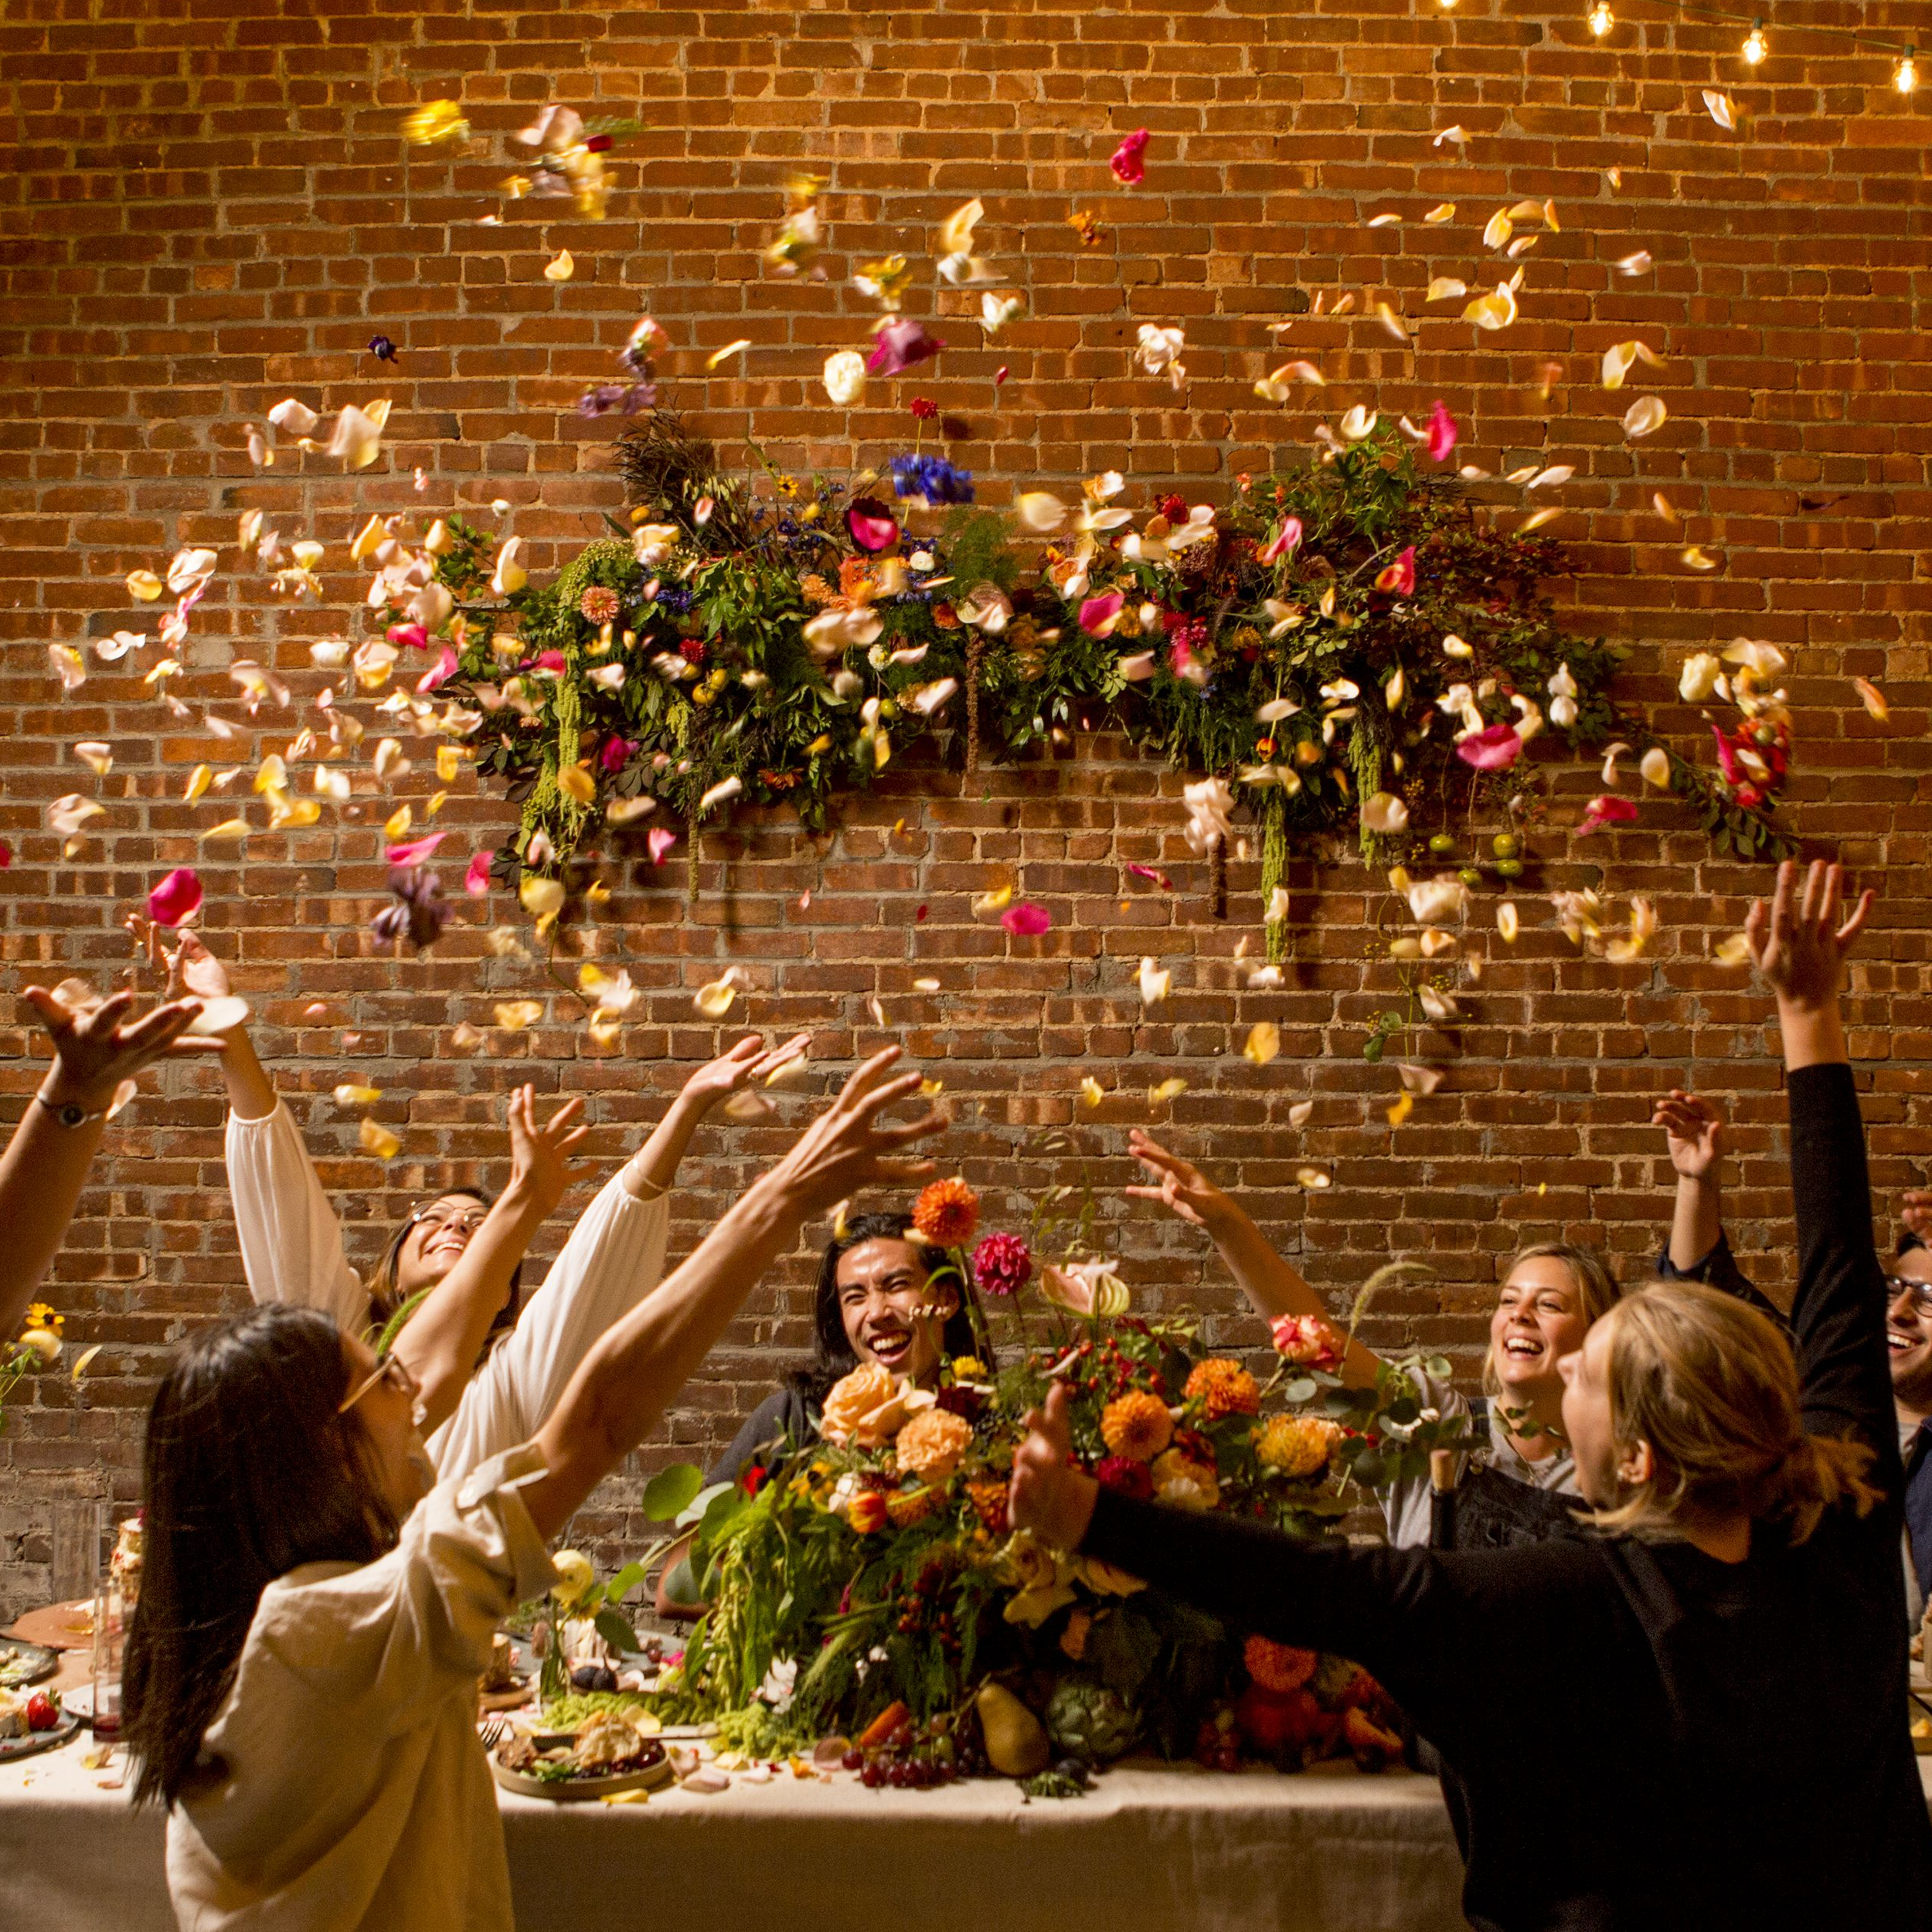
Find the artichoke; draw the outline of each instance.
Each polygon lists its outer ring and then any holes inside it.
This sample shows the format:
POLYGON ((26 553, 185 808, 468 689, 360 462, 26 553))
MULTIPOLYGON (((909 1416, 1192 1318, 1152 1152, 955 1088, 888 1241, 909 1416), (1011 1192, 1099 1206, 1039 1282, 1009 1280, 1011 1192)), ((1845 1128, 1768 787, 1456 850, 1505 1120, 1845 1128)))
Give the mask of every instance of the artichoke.
POLYGON ((1117 1692, 1093 1677, 1071 1674, 1057 1682, 1047 1706, 1044 1719, 1049 1738, 1058 1750, 1099 1764, 1121 1756, 1135 1743, 1140 1730, 1140 1717, 1117 1692))

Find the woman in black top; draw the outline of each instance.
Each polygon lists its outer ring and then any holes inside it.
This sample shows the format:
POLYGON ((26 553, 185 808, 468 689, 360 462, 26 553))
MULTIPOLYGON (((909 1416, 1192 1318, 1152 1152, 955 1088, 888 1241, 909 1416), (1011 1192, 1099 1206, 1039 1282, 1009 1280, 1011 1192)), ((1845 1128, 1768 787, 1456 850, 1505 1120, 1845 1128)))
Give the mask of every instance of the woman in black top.
POLYGON ((1814 866, 1799 910, 1786 866, 1770 914, 1755 906, 1748 928, 1757 964, 1777 991, 1788 1077, 1800 1280, 1791 1323, 1797 1364, 1763 1315, 1706 1287, 1667 1283, 1624 1298, 1566 1362, 1564 1415, 1584 1495, 1608 1526, 1600 1537, 1467 1553, 1298 1543, 1244 1521, 1131 1502, 1069 1466, 1065 1392, 1056 1388, 1015 1465, 1012 1519, 1277 1640, 1349 1654, 1377 1675, 1441 1750, 1466 1807, 1465 1912, 1485 1932, 1713 1927, 1895 1928, 1932 1924, 1932 1832, 1906 1729, 1906 1631, 1896 1582, 1901 1471, 1892 1410, 1862 1133, 1836 1001, 1843 954, 1865 920, 1870 896, 1838 927, 1839 871, 1814 866), (1536 1689, 1499 1719, 1495 1686, 1526 1680, 1536 1689))

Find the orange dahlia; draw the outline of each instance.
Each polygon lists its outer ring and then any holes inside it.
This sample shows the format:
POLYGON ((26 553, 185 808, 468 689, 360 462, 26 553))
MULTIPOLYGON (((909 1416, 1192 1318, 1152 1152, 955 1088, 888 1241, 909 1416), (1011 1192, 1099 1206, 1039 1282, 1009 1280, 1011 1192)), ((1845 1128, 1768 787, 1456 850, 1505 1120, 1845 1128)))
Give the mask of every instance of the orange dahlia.
POLYGON ((992 1534, 1004 1536, 1009 1528, 1007 1511, 1009 1488, 1005 1481, 988 1478, 970 1481, 967 1485, 968 1495, 984 1529, 992 1534))
POLYGON ((1259 1413, 1260 1393, 1256 1379, 1240 1364, 1222 1358, 1211 1358, 1197 1364, 1189 1376, 1183 1391, 1187 1398, 1202 1400, 1208 1420, 1216 1420, 1233 1415, 1253 1416, 1259 1413))
POLYGON ((920 1192, 915 1203, 913 1218, 917 1231, 930 1243, 945 1248, 961 1247, 971 1240, 978 1225, 979 1205, 977 1196, 962 1178, 953 1177, 932 1182, 920 1192))
POLYGON ((1316 1651, 1279 1645, 1257 1635, 1250 1635, 1245 1641, 1243 1665, 1253 1681, 1267 1690, 1284 1694, 1298 1689, 1313 1675, 1319 1660, 1316 1651))
POLYGON ((1101 1433, 1109 1450, 1114 1454, 1142 1462, 1150 1462, 1167 1448, 1173 1437, 1173 1423, 1165 1404, 1152 1394, 1135 1391, 1120 1396, 1108 1403, 1101 1417, 1101 1433))
POLYGON ((1293 1480, 1311 1476, 1325 1468, 1342 1431, 1334 1421, 1318 1417, 1282 1415, 1273 1417, 1265 1424, 1256 1444, 1256 1458, 1263 1467, 1274 1469, 1293 1480))

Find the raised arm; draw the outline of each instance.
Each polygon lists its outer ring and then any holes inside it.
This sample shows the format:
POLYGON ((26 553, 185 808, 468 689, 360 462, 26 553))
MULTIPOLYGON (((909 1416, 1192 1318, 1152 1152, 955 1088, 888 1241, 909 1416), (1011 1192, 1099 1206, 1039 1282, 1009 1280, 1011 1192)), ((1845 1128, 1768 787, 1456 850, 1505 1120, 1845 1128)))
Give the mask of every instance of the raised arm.
POLYGON ((563 1400, 535 1438, 548 1471, 522 1492, 532 1519, 546 1538, 558 1534, 598 1481, 647 1434, 717 1339, 765 1268, 794 1240, 805 1219, 869 1185, 905 1182, 930 1172, 931 1162, 900 1158, 898 1151, 943 1126, 943 1117, 932 1112, 907 1126, 881 1126, 880 1114, 919 1088, 918 1074, 890 1075, 900 1051, 894 1047, 868 1060, 779 1163, 755 1182, 726 1213, 696 1251, 651 1296, 602 1338, 573 1378, 563 1400))
MULTIPOLYGON (((1270 1321, 1283 1315, 1310 1315, 1328 1321, 1328 1311, 1312 1287, 1277 1252, 1238 1202, 1209 1180, 1201 1171, 1137 1129, 1130 1134, 1129 1151, 1152 1177, 1153 1185, 1131 1185, 1124 1190, 1128 1196, 1160 1203, 1182 1221, 1207 1231, 1224 1264, 1257 1312, 1270 1321)), ((1351 1338, 1339 1372, 1344 1382, 1352 1386, 1372 1386, 1380 1363, 1372 1351, 1351 1338)))
POLYGON ((686 1081, 658 1126, 623 1169, 624 1186, 635 1197, 646 1199, 668 1190, 697 1128, 713 1107, 736 1093, 749 1090, 754 1082, 768 1080, 804 1056, 810 1040, 809 1032, 800 1032, 777 1047, 767 1050, 756 1035, 737 1043, 725 1053, 699 1068, 686 1081))
POLYGON ((1882 1272, 1872 1243, 1871 1202, 1863 1131, 1842 1022, 1838 1001, 1845 957, 1867 917, 1873 896, 1868 891, 1841 923, 1842 877, 1840 866, 1813 864, 1800 894, 1795 866, 1781 865, 1772 905, 1754 903, 1745 928, 1754 960, 1775 992, 1788 1082, 1792 1185, 1799 1247, 1799 1280, 1791 1317, 1808 1431, 1852 1437, 1870 1446, 1876 1458, 1870 1479, 1896 1502, 1903 1482, 1886 1341, 1886 1298, 1882 1272))
POLYGON ((1699 1281, 1757 1308, 1783 1328, 1789 1326, 1785 1315, 1746 1277, 1735 1259, 1723 1227, 1721 1182, 1725 1121, 1722 1111, 1709 1099, 1675 1088, 1655 1104, 1651 1124, 1665 1130, 1668 1153, 1678 1178, 1671 1230, 1657 1267, 1661 1278, 1699 1281))
POLYGON ((570 1183, 570 1155, 588 1134, 589 1128, 574 1124, 582 1101, 569 1100, 543 1125, 535 1119, 532 1089, 527 1085, 511 1094, 508 1112, 512 1158, 510 1181, 449 1271, 426 1295, 397 1335, 393 1350, 410 1368, 422 1395, 425 1435, 454 1413, 474 1369, 486 1335, 510 1294, 512 1277, 537 1231, 554 1209, 570 1183))
POLYGON ((55 1056, 0 1158, 0 1225, 7 1233, 0 1259, 0 1340, 14 1335, 62 1244, 119 1087, 159 1057, 221 1052, 220 1040, 183 1034, 201 1010, 198 1000, 171 1001, 137 1019, 127 1019, 134 995, 125 990, 90 1008, 71 1007, 54 992, 35 986, 23 993, 52 1036, 55 1056))

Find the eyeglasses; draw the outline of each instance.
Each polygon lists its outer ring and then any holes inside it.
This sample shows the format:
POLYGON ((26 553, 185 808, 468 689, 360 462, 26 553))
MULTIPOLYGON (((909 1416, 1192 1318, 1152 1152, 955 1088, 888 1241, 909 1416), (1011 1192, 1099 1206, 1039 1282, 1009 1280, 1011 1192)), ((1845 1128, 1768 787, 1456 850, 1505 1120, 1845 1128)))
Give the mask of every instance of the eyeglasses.
POLYGON ((474 1234, 487 1219, 488 1210, 480 1206, 444 1215, 437 1215, 431 1206, 420 1208, 410 1216, 410 1224, 423 1226, 431 1233, 451 1227, 459 1228, 467 1234, 474 1234))
POLYGON ((413 1405, 420 1393, 419 1386, 412 1372, 401 1359, 392 1353, 380 1356, 374 1369, 352 1389, 338 1406, 338 1417, 348 1413, 378 1383, 386 1383, 413 1405))
POLYGON ((1910 1295, 1913 1312, 1922 1317, 1932 1318, 1932 1282, 1888 1274, 1884 1278, 1889 1298, 1894 1301, 1902 1295, 1910 1295))

